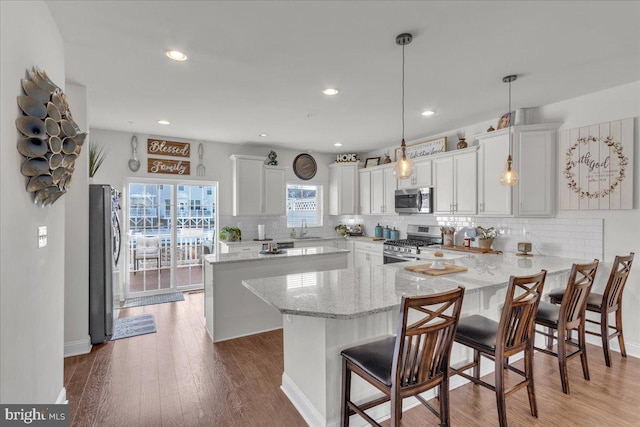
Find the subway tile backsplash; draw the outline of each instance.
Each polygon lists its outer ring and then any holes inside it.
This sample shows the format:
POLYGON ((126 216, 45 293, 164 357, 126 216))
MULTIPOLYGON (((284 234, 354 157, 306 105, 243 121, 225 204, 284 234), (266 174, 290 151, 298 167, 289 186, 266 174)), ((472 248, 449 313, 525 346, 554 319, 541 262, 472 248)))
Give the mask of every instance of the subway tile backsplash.
MULTIPOLYGON (((592 219, 576 218, 572 219, 542 218, 500 218, 418 215, 334 216, 324 215, 322 227, 309 227, 308 235, 327 237, 335 236, 334 226, 341 222, 347 225, 352 219, 355 223, 364 224, 365 235, 373 236, 375 226, 379 224, 400 230, 400 238, 406 238, 407 224, 450 226, 456 227, 455 244, 462 244, 465 227, 493 227, 500 233, 493 243, 493 248, 505 252, 517 252, 517 242, 531 241, 534 254, 575 258, 589 260, 596 258, 603 260, 604 219, 600 218, 592 219)), ((221 226, 238 226, 242 231, 243 240, 257 239, 258 235, 257 228, 258 224, 264 224, 267 238, 281 239, 291 237, 285 216, 241 216, 221 215, 219 221, 221 226)), ((477 242, 473 242, 471 246, 477 246, 477 242)))
MULTIPOLYGON (((414 215, 399 216, 395 215, 384 216, 374 216, 336 217, 335 224, 339 221, 345 223, 352 218, 358 223, 365 224, 365 235, 373 235, 374 227, 378 224, 400 230, 400 238, 405 238, 408 224, 447 226, 456 227, 455 244, 462 245, 465 227, 473 228, 477 226, 487 227, 494 227, 500 235, 494 240, 493 248, 505 252, 517 252, 517 242, 527 241, 531 242, 534 254, 575 258, 590 260, 596 258, 603 260, 604 219, 600 218, 592 219, 576 218, 572 219, 542 218, 491 218, 474 216, 468 217, 454 216, 414 215)), ((477 246, 477 242, 472 242, 472 246, 477 246)))

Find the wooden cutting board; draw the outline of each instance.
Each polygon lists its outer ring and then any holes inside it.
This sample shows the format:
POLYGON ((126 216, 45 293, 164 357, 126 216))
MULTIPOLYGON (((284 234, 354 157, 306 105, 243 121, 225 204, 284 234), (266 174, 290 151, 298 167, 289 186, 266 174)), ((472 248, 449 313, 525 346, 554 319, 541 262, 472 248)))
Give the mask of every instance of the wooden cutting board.
POLYGON ((441 248, 444 249, 457 251, 464 252, 478 253, 487 254, 500 254, 503 252, 485 248, 473 247, 468 247, 456 245, 442 245, 441 248))
POLYGON ((435 276, 467 271, 469 268, 452 264, 444 263, 445 269, 430 269, 431 263, 427 263, 429 264, 424 264, 412 266, 404 266, 405 270, 428 275, 435 276))

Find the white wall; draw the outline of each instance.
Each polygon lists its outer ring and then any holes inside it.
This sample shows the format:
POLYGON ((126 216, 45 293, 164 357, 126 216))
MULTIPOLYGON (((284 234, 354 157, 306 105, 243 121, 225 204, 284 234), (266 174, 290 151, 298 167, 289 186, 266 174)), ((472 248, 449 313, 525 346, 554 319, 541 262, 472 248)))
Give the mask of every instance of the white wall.
MULTIPOLYGON (((90 352, 91 348, 89 333, 89 297, 88 284, 89 268, 88 247, 89 243, 88 228, 89 205, 88 186, 88 144, 85 143, 76 164, 70 188, 65 196, 66 202, 65 229, 65 289, 64 332, 64 357, 90 352)), ((88 129, 87 106, 87 91, 85 87, 67 82, 65 91, 75 121, 83 131, 88 129)))
MULTIPOLYGON (((108 153, 105 161, 94 177, 95 183, 109 184, 117 188, 122 188, 125 178, 150 178, 171 180, 172 179, 206 181, 215 181, 219 183, 219 207, 218 214, 223 218, 230 218, 232 214, 232 175, 230 154, 243 154, 267 157, 270 147, 242 145, 171 138, 164 139, 186 142, 191 142, 191 176, 185 176, 158 174, 147 173, 147 155, 146 151, 147 139, 151 137, 163 139, 163 136, 152 136, 141 134, 136 134, 138 141, 137 156, 141 163, 140 169, 134 173, 128 167, 128 160, 131 156, 131 147, 130 143, 133 133, 127 133, 97 129, 91 129, 90 140, 105 146, 108 153), (198 161, 197 147, 199 142, 203 142, 204 150, 204 164, 206 168, 206 176, 200 177, 195 174, 198 161)), ((318 168, 316 176, 311 181, 302 181, 296 177, 291 167, 295 157, 306 150, 301 147, 300 151, 287 150, 274 148, 278 156, 279 165, 286 168, 286 182, 309 183, 322 184, 326 186, 324 196, 326 209, 328 209, 328 179, 329 175, 327 165, 336 160, 333 155, 316 153, 312 153, 317 163, 318 168)), ((242 222, 243 217, 232 217, 233 223, 242 222)))
MULTIPOLYGON (((636 311, 640 304, 640 241, 640 127, 639 123, 640 109, 640 81, 549 105, 542 108, 542 116, 551 121, 564 123, 559 131, 626 118, 634 117, 634 155, 633 172, 634 194, 634 210, 602 211, 558 211, 558 218, 604 218, 604 259, 610 261, 617 255, 627 254, 633 251, 636 255, 629 281, 624 291, 623 316, 626 349, 640 358, 640 317, 636 311)), ((558 181, 561 186, 564 182, 558 170, 558 181)))
POLYGON ((63 389, 63 374, 65 242, 65 197, 60 198, 52 207, 41 208, 33 204, 31 195, 25 191, 26 182, 20 171, 21 157, 16 149, 18 135, 14 121, 20 115, 15 98, 22 93, 20 79, 25 77, 25 70, 35 65, 45 70, 54 83, 64 89, 65 77, 63 40, 46 4, 42 2, 4 2, 0 3, 0 90, 2 94, 0 113, 0 376, 0 403, 54 403, 63 389), (48 226, 48 247, 37 249, 37 226, 48 226))

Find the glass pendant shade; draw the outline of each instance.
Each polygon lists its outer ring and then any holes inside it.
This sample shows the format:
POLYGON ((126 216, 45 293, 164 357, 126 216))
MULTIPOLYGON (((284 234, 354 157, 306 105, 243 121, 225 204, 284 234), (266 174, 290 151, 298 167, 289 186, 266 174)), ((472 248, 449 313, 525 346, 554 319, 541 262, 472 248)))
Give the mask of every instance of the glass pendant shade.
POLYGON ((501 175, 500 181, 502 185, 507 186, 517 186, 519 179, 519 177, 516 171, 512 166, 512 158, 509 154, 507 161, 505 169, 501 175))
POLYGON ((410 159, 406 157, 405 148, 405 142, 406 141, 402 140, 402 154, 396 162, 394 170, 397 179, 409 179, 413 172, 413 163, 410 159))

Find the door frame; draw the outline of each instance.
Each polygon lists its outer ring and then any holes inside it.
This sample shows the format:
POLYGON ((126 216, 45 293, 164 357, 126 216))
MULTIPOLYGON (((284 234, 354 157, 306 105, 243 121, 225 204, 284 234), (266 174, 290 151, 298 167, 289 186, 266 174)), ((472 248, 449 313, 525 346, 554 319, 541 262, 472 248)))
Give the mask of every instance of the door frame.
MULTIPOLYGON (((175 272, 176 262, 175 253, 171 255, 172 262, 170 268, 170 287, 165 289, 146 290, 141 292, 129 293, 130 280, 129 241, 130 235, 129 204, 129 187, 131 183, 165 185, 173 185, 173 191, 172 197, 174 201, 171 208, 171 215, 173 226, 171 230, 171 239, 173 243, 173 251, 175 252, 177 232, 176 228, 177 222, 176 203, 177 205, 177 193, 179 185, 192 186, 209 186, 215 188, 214 202, 215 210, 215 231, 213 236, 212 253, 217 251, 219 212, 219 181, 214 181, 154 178, 144 177, 128 177, 124 179, 121 201, 123 214, 122 222, 125 224, 122 228, 124 236, 124 242, 123 249, 127 251, 126 256, 121 256, 121 264, 124 274, 119 275, 122 277, 120 283, 123 299, 134 297, 158 295, 173 292, 179 292, 197 290, 204 288, 204 277, 201 285, 189 285, 178 288, 176 284, 175 272)), ((204 261, 202 264, 202 271, 204 275, 204 261)), ((157 205, 160 206, 160 200, 157 205)))

